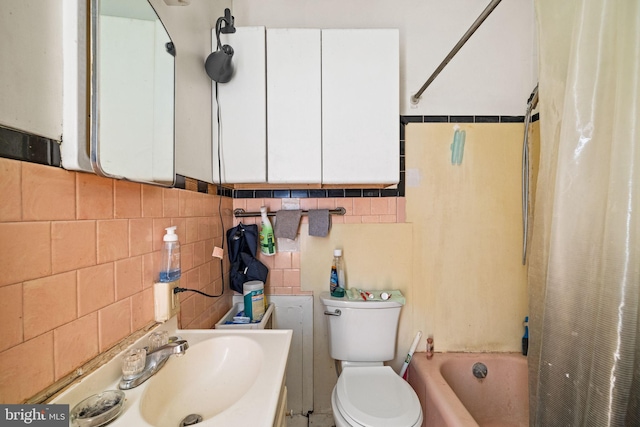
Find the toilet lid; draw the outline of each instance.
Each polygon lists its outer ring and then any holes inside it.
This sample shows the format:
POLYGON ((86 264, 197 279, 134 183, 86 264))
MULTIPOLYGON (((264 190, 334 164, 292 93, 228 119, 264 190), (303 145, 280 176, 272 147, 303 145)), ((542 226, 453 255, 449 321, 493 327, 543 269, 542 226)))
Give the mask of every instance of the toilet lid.
POLYGON ((408 383, 401 378, 388 366, 377 366, 375 367, 353 367, 344 369, 338 379, 336 387, 337 402, 344 414, 359 424, 367 427, 390 426, 414 426, 420 418, 421 406, 416 394, 408 383))

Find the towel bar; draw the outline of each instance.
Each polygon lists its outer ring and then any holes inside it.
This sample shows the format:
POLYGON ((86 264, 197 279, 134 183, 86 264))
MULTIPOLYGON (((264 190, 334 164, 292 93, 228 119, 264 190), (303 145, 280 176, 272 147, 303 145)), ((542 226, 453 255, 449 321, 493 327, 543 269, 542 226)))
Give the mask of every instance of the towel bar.
MULTIPOLYGON (((257 217, 261 216, 261 212, 245 212, 243 208, 239 208, 234 210, 234 215, 236 218, 249 217, 257 217)), ((347 210, 343 207, 337 207, 339 208, 329 210, 329 213, 333 215, 345 215, 347 210)), ((275 216, 277 212, 268 212, 267 215, 270 216, 275 216)), ((302 211, 302 215, 307 215, 309 211, 302 211)))

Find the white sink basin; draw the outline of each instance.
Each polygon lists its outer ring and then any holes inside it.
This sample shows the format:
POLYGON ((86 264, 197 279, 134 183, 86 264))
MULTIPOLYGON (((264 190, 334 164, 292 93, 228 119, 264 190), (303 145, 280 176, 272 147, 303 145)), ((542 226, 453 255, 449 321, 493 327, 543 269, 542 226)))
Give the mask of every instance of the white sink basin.
POLYGON ((188 414, 197 414, 203 417, 203 421, 209 420, 232 406, 244 396, 255 383, 263 367, 264 357, 264 350, 256 341, 248 337, 234 335, 210 338, 189 348, 184 356, 171 360, 162 370, 149 380, 149 385, 142 396, 140 403, 141 414, 149 424, 159 427, 176 427, 188 414))
MULTIPOLYGON (((282 330, 245 329, 241 330, 218 329, 206 330, 177 330, 174 318, 159 328, 187 340, 190 347, 182 357, 171 356, 163 368, 143 384, 125 392, 124 411, 109 425, 114 427, 127 426, 177 427, 184 418, 192 414, 199 414, 203 419, 197 426, 273 426, 278 402, 283 384, 292 331, 282 330)), ((68 403, 71 409, 79 402, 92 395, 117 388, 120 377, 121 356, 117 356, 108 363, 84 378, 53 399, 50 403, 68 403)), ((147 342, 144 337, 131 347, 144 347, 147 342)))

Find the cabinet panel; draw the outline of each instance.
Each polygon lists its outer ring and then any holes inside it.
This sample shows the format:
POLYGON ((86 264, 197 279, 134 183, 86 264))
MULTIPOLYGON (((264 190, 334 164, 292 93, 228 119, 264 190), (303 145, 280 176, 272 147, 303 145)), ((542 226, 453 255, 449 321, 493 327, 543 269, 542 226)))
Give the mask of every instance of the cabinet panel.
POLYGON ((322 31, 322 82, 323 184, 390 184, 399 182, 399 34, 397 29, 334 29, 322 31))
POLYGON ((13 129, 56 140, 61 140, 63 117, 63 68, 65 64, 63 60, 63 34, 67 30, 60 27, 68 12, 66 8, 68 2, 54 1, 21 0, 19 1, 2 1, 0 7, 0 25, 2 32, 0 39, 0 125, 13 129))
MULTIPOLYGON (((266 87, 265 27, 238 27, 234 34, 221 34, 221 43, 230 45, 234 50, 233 60, 235 71, 233 78, 227 83, 217 85, 218 92, 216 97, 216 83, 213 84, 213 123, 212 127, 213 183, 219 183, 218 153, 220 153, 222 183, 266 183, 266 87), (218 116, 223 125, 219 127, 218 116)), ((215 29, 212 33, 213 49, 216 44, 215 29)))
POLYGON ((321 183, 321 148, 322 144, 321 125, 321 33, 319 29, 267 29, 267 109, 268 183, 321 183))
MULTIPOLYGON (((174 180, 174 57, 165 51, 165 46, 170 40, 161 22, 124 16, 112 16, 104 1, 99 12, 97 57, 92 61, 96 64, 92 106, 94 117, 91 130, 91 144, 93 167, 98 174, 114 178, 124 178, 129 180, 171 186, 174 180)), ((149 6, 148 13, 153 13, 153 9, 149 6)))

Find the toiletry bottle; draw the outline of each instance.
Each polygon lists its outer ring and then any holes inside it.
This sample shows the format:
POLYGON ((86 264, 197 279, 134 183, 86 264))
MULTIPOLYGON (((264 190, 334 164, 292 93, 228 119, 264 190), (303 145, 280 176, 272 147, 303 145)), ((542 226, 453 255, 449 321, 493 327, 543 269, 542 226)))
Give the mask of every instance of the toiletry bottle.
POLYGON ((162 259, 159 277, 159 282, 171 282, 179 279, 181 275, 180 254, 180 246, 177 234, 175 234, 176 226, 165 228, 166 233, 163 237, 162 259))
POLYGON ((261 321, 265 313, 264 292, 264 283, 260 281, 255 280, 246 282, 243 285, 243 295, 245 315, 249 317, 251 322, 255 323, 261 321))
POLYGON ((334 249, 334 255, 331 269, 330 280, 330 290, 331 296, 336 297, 344 297, 345 292, 344 285, 344 272, 342 262, 342 253, 341 249, 334 249))
POLYGON ((525 329, 525 331, 522 340, 522 354, 526 356, 528 353, 528 316, 526 316, 523 325, 525 329))
POLYGON ((426 350, 426 355, 427 359, 431 359, 433 357, 434 351, 433 337, 431 336, 430 335, 427 339, 426 350))
POLYGON ((275 240, 273 228, 269 219, 268 219, 266 207, 262 206, 260 209, 261 215, 261 227, 259 236, 260 242, 260 247, 261 251, 264 255, 271 256, 276 253, 275 240))
MULTIPOLYGON (((344 294, 346 294, 347 287, 346 280, 345 267, 346 269, 344 257, 342 254, 342 250, 340 249, 335 250, 340 252, 339 258, 339 262, 337 266, 338 278, 338 284, 340 288, 342 288, 344 294)), ((334 254, 335 256, 335 251, 334 254)))

